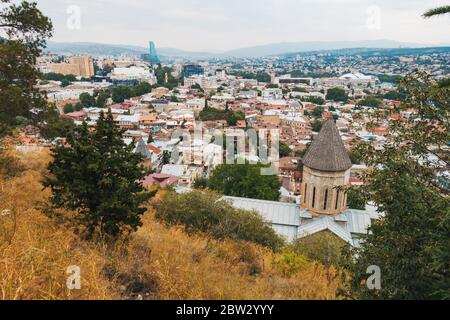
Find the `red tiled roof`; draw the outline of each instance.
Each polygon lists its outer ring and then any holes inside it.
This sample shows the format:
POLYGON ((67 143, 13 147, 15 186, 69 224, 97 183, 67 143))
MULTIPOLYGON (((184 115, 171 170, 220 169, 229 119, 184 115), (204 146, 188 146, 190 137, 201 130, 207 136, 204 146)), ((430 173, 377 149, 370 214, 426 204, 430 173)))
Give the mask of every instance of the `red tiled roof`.
POLYGON ((181 178, 172 175, 164 174, 151 174, 153 175, 146 176, 142 181, 142 182, 145 187, 154 185, 158 185, 162 187, 164 187, 176 184, 179 180, 181 178))
POLYGON ((153 152, 156 154, 157 154, 161 153, 161 149, 157 148, 157 147, 150 144, 148 144, 148 148, 153 152))

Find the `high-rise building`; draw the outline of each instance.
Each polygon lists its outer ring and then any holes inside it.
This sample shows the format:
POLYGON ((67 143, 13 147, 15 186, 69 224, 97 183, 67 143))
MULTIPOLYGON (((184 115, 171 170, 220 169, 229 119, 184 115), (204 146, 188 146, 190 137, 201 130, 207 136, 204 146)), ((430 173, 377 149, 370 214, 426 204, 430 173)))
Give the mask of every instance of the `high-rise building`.
POLYGON ((158 56, 155 44, 153 41, 150 41, 149 46, 149 62, 154 65, 156 65, 160 63, 160 60, 158 56))

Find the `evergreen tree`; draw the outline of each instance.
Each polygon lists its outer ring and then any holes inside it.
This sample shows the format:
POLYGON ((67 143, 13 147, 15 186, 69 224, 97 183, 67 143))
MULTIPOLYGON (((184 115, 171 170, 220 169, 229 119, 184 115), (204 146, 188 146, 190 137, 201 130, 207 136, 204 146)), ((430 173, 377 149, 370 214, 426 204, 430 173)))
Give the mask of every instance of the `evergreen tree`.
POLYGON ((51 188, 52 192, 51 202, 55 207, 74 210, 80 223, 85 227, 85 235, 89 238, 98 233, 114 239, 121 235, 134 231, 141 225, 140 216, 147 210, 141 205, 153 195, 145 191, 140 181, 145 176, 146 172, 140 164, 143 159, 141 155, 133 152, 134 144, 126 145, 122 139, 122 132, 115 124, 110 110, 106 117, 101 113, 96 129, 91 133, 86 123, 76 129, 68 135, 66 144, 57 146, 53 150, 54 160, 49 166, 50 175, 45 178, 44 185, 51 188))

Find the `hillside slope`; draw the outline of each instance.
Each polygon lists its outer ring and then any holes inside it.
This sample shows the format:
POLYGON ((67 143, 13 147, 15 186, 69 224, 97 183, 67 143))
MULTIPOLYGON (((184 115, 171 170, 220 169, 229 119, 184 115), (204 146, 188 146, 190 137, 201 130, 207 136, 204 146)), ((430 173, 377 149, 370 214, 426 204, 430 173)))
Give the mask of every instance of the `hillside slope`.
MULTIPOLYGON (((338 272, 332 268, 327 268, 316 262, 304 262, 296 272, 290 272, 290 260, 281 254, 275 254, 267 249, 243 242, 228 241, 218 242, 207 237, 187 235, 181 228, 168 228, 155 221, 150 203, 148 212, 143 219, 143 226, 129 241, 111 245, 82 241, 64 221, 71 212, 57 212, 45 211, 49 191, 43 191, 40 182, 51 156, 45 153, 21 156, 25 169, 22 175, 11 180, 1 180, 1 209, 15 207, 17 227, 12 238, 0 237, 0 299, 196 299, 335 299, 340 282, 338 272), (81 268, 81 290, 68 290, 66 286, 67 276, 66 269, 73 264, 81 268)), ((0 216, 0 228, 8 228, 5 216, 0 216)), ((159 201, 165 194, 160 192, 152 201, 159 201)))

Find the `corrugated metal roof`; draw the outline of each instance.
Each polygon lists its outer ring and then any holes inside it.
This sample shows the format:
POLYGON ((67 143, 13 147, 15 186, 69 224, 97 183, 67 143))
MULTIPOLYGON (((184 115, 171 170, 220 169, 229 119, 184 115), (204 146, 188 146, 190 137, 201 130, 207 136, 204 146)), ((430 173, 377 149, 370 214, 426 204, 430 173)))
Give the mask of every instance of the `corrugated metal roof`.
POLYGON ((300 211, 298 205, 294 204, 254 199, 242 198, 226 196, 222 199, 231 201, 233 206, 241 209, 250 210, 255 210, 261 214, 265 220, 269 221, 273 224, 291 226, 296 226, 296 227, 300 225, 300 211))
POLYGON ((325 230, 329 230, 345 241, 353 245, 353 240, 350 232, 341 226, 330 217, 326 216, 323 216, 301 225, 298 229, 298 237, 300 238, 308 236, 325 230))
POLYGON ((342 214, 335 217, 327 216, 313 217, 312 213, 307 210, 303 209, 296 204, 285 203, 254 199, 225 196, 221 199, 227 200, 236 208, 247 210, 255 210, 267 221, 271 223, 274 230, 288 241, 293 241, 298 238, 305 237, 325 230, 329 230, 345 241, 354 246, 359 246, 359 235, 367 233, 367 228, 371 225, 372 219, 379 217, 382 214, 375 214, 372 210, 366 211, 348 209, 342 214))
POLYGON ((350 209, 345 212, 345 215, 346 213, 348 219, 347 220, 346 227, 349 232, 359 234, 365 234, 367 233, 367 229, 371 224, 371 219, 370 214, 364 211, 358 210, 354 210, 350 209))
POLYGON ((288 242, 292 242, 296 240, 297 238, 297 226, 293 226, 279 225, 273 224, 272 227, 277 234, 283 238, 288 242))

